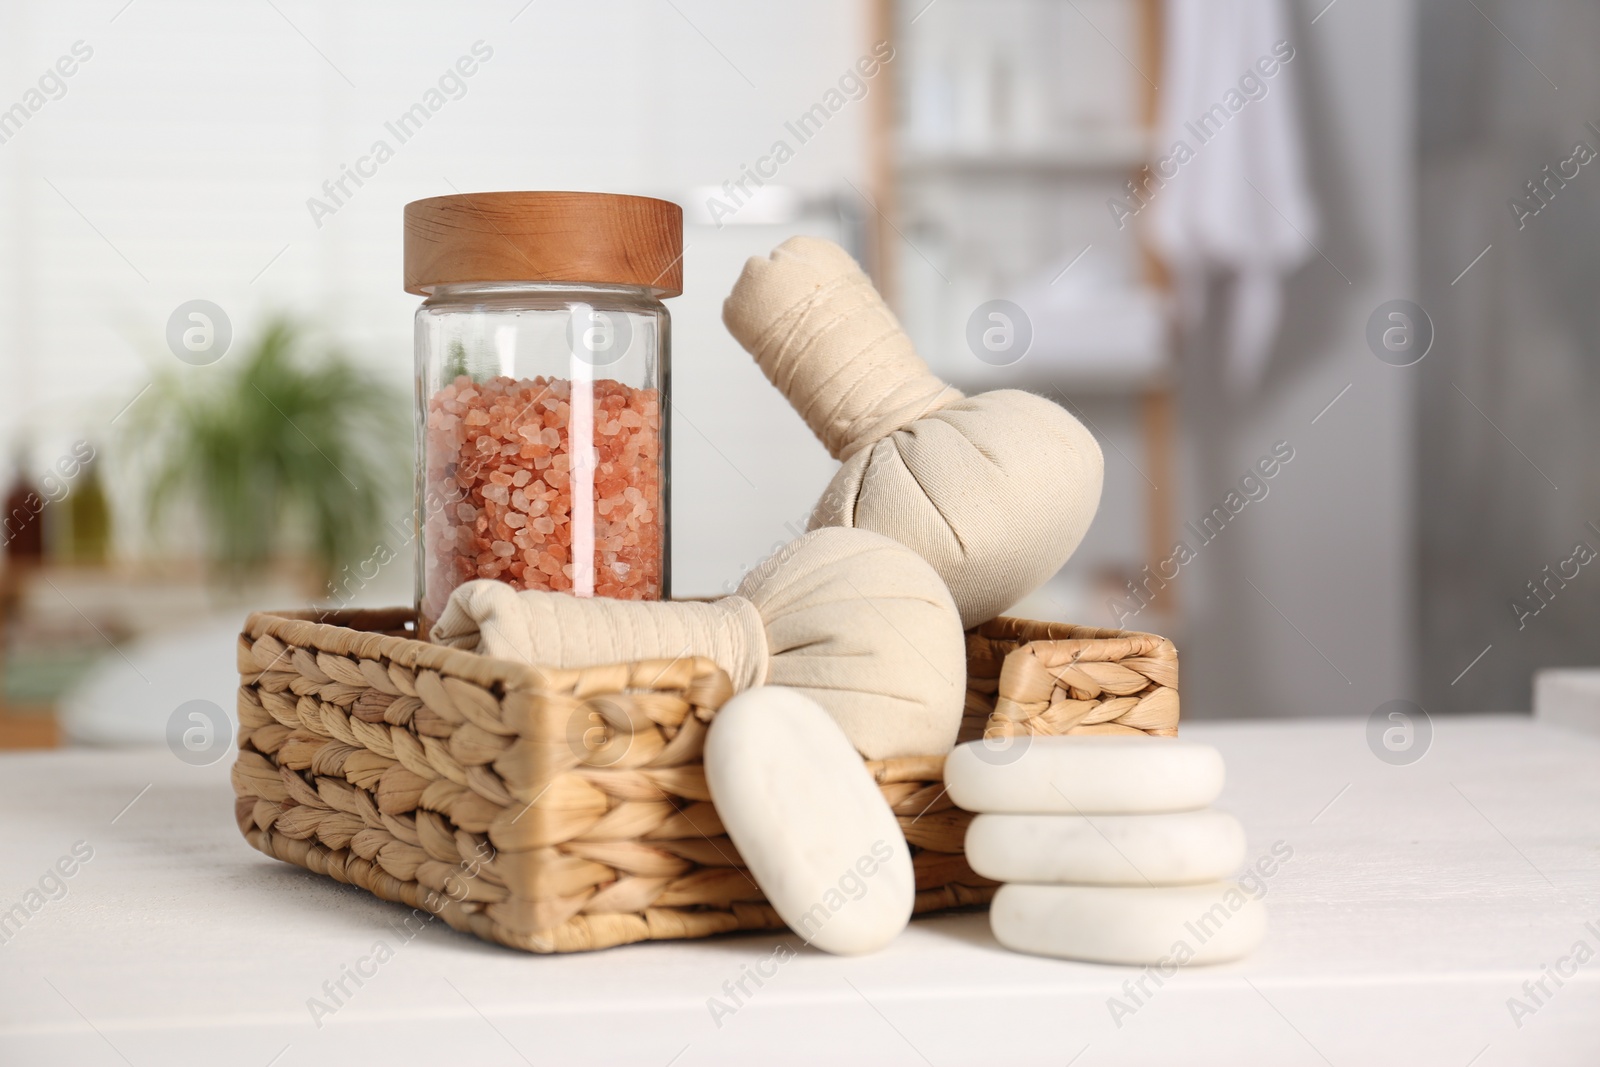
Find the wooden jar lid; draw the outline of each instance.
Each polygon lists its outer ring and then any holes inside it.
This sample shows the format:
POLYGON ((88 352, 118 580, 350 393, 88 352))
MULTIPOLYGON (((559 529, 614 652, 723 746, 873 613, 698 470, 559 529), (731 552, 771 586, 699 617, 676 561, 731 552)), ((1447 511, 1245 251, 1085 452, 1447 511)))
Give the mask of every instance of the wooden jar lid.
POLYGON ((682 210, 677 204, 654 198, 616 194, 554 191, 470 193, 429 198, 407 204, 404 213, 404 286, 407 292, 426 296, 434 286, 470 282, 534 281, 641 286, 664 298, 682 293, 682 210))

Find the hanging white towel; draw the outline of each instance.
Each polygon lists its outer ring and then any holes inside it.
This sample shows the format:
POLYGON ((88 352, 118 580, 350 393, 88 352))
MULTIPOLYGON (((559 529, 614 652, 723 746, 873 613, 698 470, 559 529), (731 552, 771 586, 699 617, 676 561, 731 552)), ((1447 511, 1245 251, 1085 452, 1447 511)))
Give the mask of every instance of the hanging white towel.
POLYGON ((1223 334, 1229 379, 1242 392, 1260 383, 1277 336, 1281 313, 1283 279, 1315 253, 1317 215, 1306 174, 1295 80, 1303 60, 1290 37, 1290 22, 1281 0, 1168 0, 1156 155, 1170 158, 1180 143, 1193 153, 1152 196, 1150 234, 1175 275, 1181 328, 1189 335, 1213 314, 1225 314, 1223 334), (1207 307, 1208 282, 1221 277, 1231 282, 1231 299, 1226 310, 1207 307))

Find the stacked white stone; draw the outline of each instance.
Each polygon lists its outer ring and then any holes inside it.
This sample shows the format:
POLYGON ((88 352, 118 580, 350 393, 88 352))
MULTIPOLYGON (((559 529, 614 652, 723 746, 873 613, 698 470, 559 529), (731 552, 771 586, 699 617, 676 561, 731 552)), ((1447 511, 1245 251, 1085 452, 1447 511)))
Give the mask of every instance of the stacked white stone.
POLYGON ((945 782, 954 803, 978 814, 966 833, 967 860, 978 874, 1003 883, 991 906, 991 927, 1000 943, 1015 951, 1086 961, 1138 965, 1219 963, 1240 958, 1258 946, 1265 932, 1265 910, 1259 899, 1228 879, 1243 865, 1247 842, 1236 818, 1208 807, 1222 791, 1226 768, 1213 746, 1165 738, 1077 736, 1016 738, 1002 745, 981 741, 959 746, 946 761, 945 782))

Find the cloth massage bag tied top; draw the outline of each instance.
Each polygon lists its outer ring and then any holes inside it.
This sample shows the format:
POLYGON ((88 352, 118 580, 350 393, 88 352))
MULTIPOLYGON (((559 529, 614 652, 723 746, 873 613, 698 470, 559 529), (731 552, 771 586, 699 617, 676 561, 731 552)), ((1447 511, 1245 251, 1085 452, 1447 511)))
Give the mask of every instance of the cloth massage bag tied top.
POLYGON ((501 581, 475 580, 456 588, 431 634, 433 641, 502 658, 566 669, 650 659, 706 656, 729 673, 736 691, 766 685, 794 688, 822 705, 863 757, 878 759, 948 752, 956 740, 965 698, 965 641, 959 616, 943 581, 920 556, 889 538, 861 530, 827 528, 804 534, 747 575, 735 595, 713 602, 653 602, 574 597, 563 592, 517 591, 501 581))
POLYGON ((724 323, 842 465, 810 518, 809 529, 837 526, 874 530, 907 545, 928 561, 948 585, 966 628, 999 615, 1054 575, 1079 544, 1098 507, 1104 461, 1092 434, 1058 404, 1027 392, 1007 389, 967 397, 932 374, 866 276, 844 249, 826 240, 800 236, 787 240, 767 258, 751 258, 723 308, 724 323))

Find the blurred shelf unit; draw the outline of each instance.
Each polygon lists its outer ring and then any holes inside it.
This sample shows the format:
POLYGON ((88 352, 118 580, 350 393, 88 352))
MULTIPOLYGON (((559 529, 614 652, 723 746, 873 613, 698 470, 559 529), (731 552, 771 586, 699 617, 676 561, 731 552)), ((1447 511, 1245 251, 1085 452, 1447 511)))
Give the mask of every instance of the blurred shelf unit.
POLYGON ((962 177, 981 179, 1022 175, 1062 177, 1106 171, 1131 172, 1150 159, 1150 135, 1145 129, 1131 128, 1083 132, 1065 136, 1058 145, 1035 147, 1000 145, 991 148, 906 145, 899 154, 898 170, 905 179, 925 177, 962 177))
MULTIPOLYGON (((1061 580, 1084 587, 1103 585, 1102 575, 1129 575, 1168 551, 1175 525, 1170 491, 1176 430, 1171 365, 1171 300, 1161 264, 1109 208, 1152 157, 1162 11, 1155 0, 875 0, 873 34, 894 41, 893 77, 874 101, 871 176, 878 217, 872 244, 875 275, 930 368, 962 389, 1025 388, 1056 399, 1083 416, 1078 401, 1090 402, 1115 441, 1117 419, 1138 439, 1142 483, 1104 523, 1118 531, 1099 549, 1078 554, 1061 580), (982 354, 977 340, 996 300, 1015 304, 1032 343, 1007 366, 982 354)), ((1158 606, 1168 627, 1174 613, 1169 599, 1158 606)), ((1062 589, 1057 600, 1082 600, 1062 589)))
POLYGON ((311 605, 317 584, 305 566, 284 563, 242 584, 224 584, 192 561, 113 562, 106 564, 42 563, 19 565, 0 559, 0 749, 50 747, 60 739, 54 715, 56 703, 102 659, 125 657, 124 649, 146 636, 183 629, 219 613, 245 615, 248 606, 263 604, 311 605))
POLYGON ((8 593, 3 620, 8 638, 47 641, 57 638, 95 640, 105 647, 105 637, 133 636, 174 629, 219 610, 243 610, 248 605, 263 603, 311 605, 318 597, 318 582, 306 564, 287 561, 272 565, 263 573, 231 584, 195 560, 116 561, 103 565, 51 563, 24 568, 0 568, 8 593))
POLYGON ((1118 228, 1106 206, 1150 158, 1153 88, 1142 71, 1154 63, 1156 0, 902 0, 879 0, 878 24, 896 40, 893 89, 879 105, 875 181, 891 234, 880 242, 877 266, 903 321, 932 366, 959 385, 1047 385, 1085 392, 1137 392, 1166 386, 1169 311, 1159 272, 1129 231, 1118 228), (991 300, 1009 300, 1024 310, 1032 342, 1024 358, 1005 368, 989 367, 970 350, 968 316, 991 300))
POLYGON ((1028 313, 1034 337, 1026 357, 1009 366, 992 366, 973 359, 962 336, 946 334, 947 343, 929 349, 929 367, 968 393, 1003 388, 1031 388, 1050 396, 1052 389, 1083 397, 1129 396, 1169 388, 1168 296, 1156 288, 1127 286, 1081 293, 1039 294, 1024 292, 1009 294, 1028 313))

